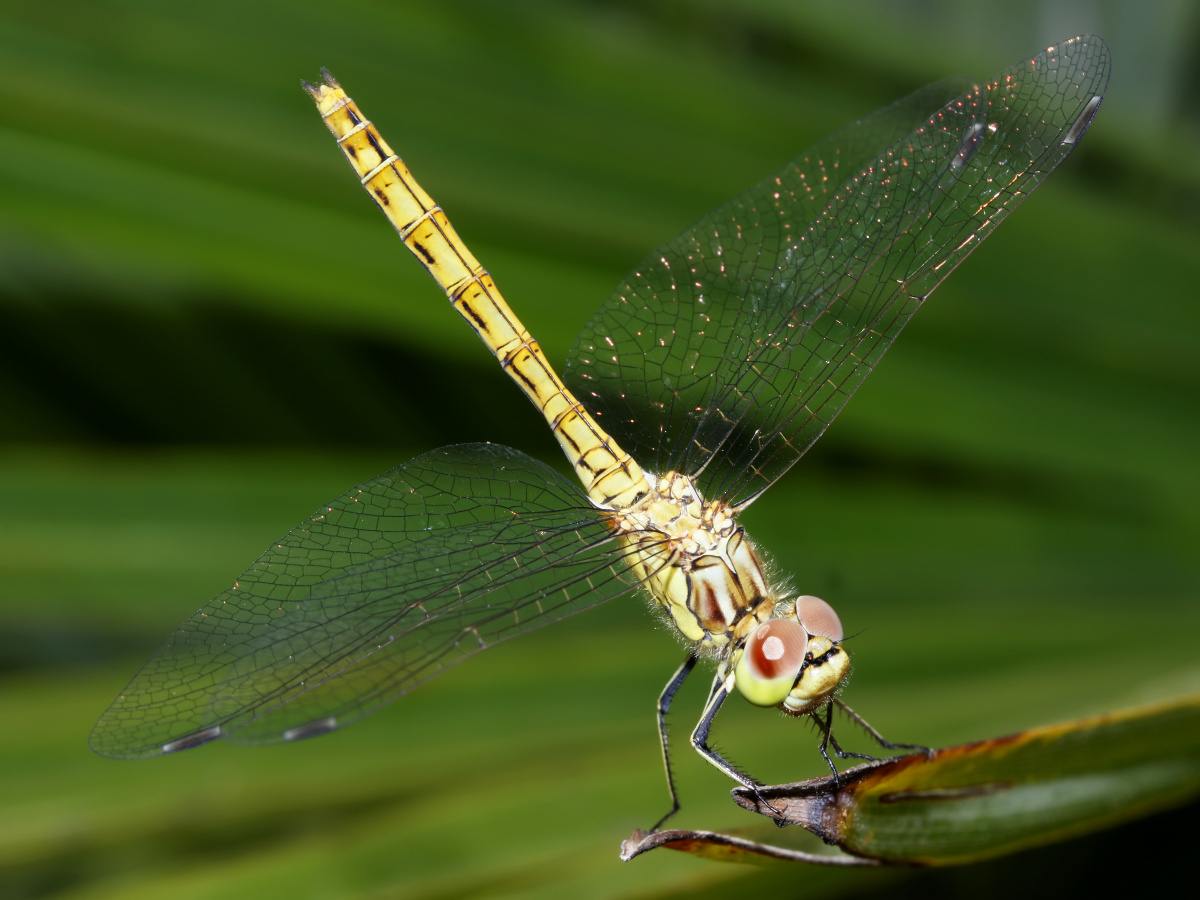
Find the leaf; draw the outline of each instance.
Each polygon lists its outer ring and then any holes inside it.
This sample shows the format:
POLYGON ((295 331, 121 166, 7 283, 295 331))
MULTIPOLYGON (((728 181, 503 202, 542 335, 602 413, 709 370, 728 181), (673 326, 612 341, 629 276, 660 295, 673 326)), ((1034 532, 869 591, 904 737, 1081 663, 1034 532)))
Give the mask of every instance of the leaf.
POLYGON ((731 834, 677 831, 646 834, 636 832, 622 847, 623 860, 663 845, 710 859, 745 862, 772 859, 834 865, 870 864, 951 865, 978 861, 1100 830, 1183 803, 1200 793, 1200 694, 1169 703, 1034 729, 1013 735, 859 766, 839 776, 753 789, 738 787, 733 799, 745 808, 807 830, 849 855, 822 855, 759 841, 767 828, 731 834))

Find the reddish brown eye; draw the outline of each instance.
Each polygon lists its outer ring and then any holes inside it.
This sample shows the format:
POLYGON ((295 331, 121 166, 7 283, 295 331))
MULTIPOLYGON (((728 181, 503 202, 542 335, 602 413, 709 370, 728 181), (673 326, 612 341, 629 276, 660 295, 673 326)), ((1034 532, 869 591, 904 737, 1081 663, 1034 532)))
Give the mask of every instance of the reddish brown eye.
POLYGON ((775 619, 760 625, 747 640, 745 651, 751 671, 756 677, 767 680, 773 680, 789 674, 794 678, 803 662, 808 639, 807 631, 793 620, 775 619))
POLYGON ((800 624, 790 619, 772 619, 758 626, 747 639, 741 656, 736 664, 735 675, 737 687, 751 702, 761 706, 776 706, 785 699, 803 665, 808 641, 808 634, 800 624))
POLYGON ((839 617, 829 604, 817 597, 805 594, 796 600, 796 616, 809 634, 828 638, 836 643, 843 639, 844 633, 839 617))

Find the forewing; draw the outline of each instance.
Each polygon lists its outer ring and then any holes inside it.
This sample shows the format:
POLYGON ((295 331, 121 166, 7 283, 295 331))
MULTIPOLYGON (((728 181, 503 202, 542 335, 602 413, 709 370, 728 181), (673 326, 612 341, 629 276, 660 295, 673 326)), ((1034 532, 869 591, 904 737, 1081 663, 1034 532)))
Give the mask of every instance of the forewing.
POLYGON ((94 750, 107 756, 134 757, 172 752, 222 736, 253 743, 290 740, 347 725, 475 652, 628 591, 622 554, 607 525, 577 487, 550 468, 510 448, 485 444, 437 449, 360 486, 323 508, 269 549, 240 579, 177 630, 100 719, 90 739, 94 750))
POLYGON ((1091 36, 1063 42, 963 93, 955 82, 937 83, 823 140, 766 181, 704 217, 699 223, 642 261, 582 331, 569 356, 567 382, 597 418, 646 469, 691 473, 706 496, 742 508, 791 467, 823 432, 929 293, 1074 148, 1108 83, 1109 59, 1105 43, 1091 36))

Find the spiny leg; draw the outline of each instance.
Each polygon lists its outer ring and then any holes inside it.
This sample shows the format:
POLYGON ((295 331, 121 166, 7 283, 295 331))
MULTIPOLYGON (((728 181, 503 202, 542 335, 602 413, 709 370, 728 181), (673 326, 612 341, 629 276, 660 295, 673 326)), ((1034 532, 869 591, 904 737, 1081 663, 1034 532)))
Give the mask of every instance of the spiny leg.
POLYGON ((657 711, 657 722, 663 758, 671 801, 671 809, 653 825, 650 831, 655 832, 681 808, 675 786, 670 759, 669 741, 666 718, 675 695, 694 668, 698 659, 695 654, 690 654, 663 689, 658 700, 657 711))
POLYGON ((714 681, 702 715, 691 736, 691 742, 694 748, 715 767, 743 785, 752 788, 759 787, 761 783, 750 777, 728 761, 716 751, 709 747, 707 743, 712 724, 722 705, 729 695, 729 687, 719 675, 714 681))
POLYGON ((835 704, 853 721, 857 724, 885 749, 894 750, 911 750, 931 755, 933 751, 925 746, 893 743, 886 740, 860 716, 841 700, 835 698, 824 707, 824 715, 817 710, 808 714, 821 730, 822 736, 819 751, 833 773, 835 784, 840 784, 840 774, 827 751, 831 745, 836 756, 842 759, 856 758, 875 762, 876 757, 843 749, 833 734, 832 727, 833 706, 835 704))
POLYGON ((927 746, 901 743, 894 743, 886 740, 864 719, 840 699, 834 698, 832 702, 836 704, 846 715, 876 741, 882 747, 889 750, 909 750, 923 753, 930 756, 935 752, 927 746))
POLYGON ((694 748, 713 765, 731 778, 754 791, 757 799, 768 811, 777 817, 777 822, 782 828, 784 814, 758 793, 758 789, 763 785, 727 760, 717 751, 708 746, 708 737, 714 720, 722 705, 729 695, 732 684, 731 679, 718 676, 714 680, 710 693, 700 720, 692 733, 691 742, 694 748))
POLYGON ((827 749, 832 745, 835 753, 839 758, 855 757, 871 761, 875 758, 863 754, 849 753, 843 750, 832 733, 832 703, 827 703, 824 708, 824 718, 820 711, 814 711, 807 714, 815 722, 822 734, 822 739, 819 745, 819 751, 832 773, 835 786, 840 786, 840 774, 827 749))
POLYGON ((820 746, 820 752, 832 770, 836 783, 840 777, 839 773, 829 756, 827 750, 831 744, 835 753, 840 759, 857 758, 872 761, 876 758, 856 752, 845 751, 838 742, 832 731, 833 702, 825 704, 823 720, 819 712, 811 712, 811 716, 823 733, 823 737, 820 746))

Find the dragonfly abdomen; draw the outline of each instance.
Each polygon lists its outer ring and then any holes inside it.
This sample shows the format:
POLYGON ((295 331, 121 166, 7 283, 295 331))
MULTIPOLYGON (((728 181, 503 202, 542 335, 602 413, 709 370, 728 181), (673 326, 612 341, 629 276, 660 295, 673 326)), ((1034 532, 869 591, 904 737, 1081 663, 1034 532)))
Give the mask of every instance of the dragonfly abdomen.
POLYGON ((331 76, 325 73, 325 84, 305 86, 362 184, 396 229, 405 245, 428 271, 463 318, 498 359, 504 369, 544 416, 594 504, 607 509, 623 509, 638 501, 651 489, 636 462, 600 427, 553 371, 538 345, 502 297, 493 280, 462 242, 445 214, 415 180, 402 161, 331 76))

